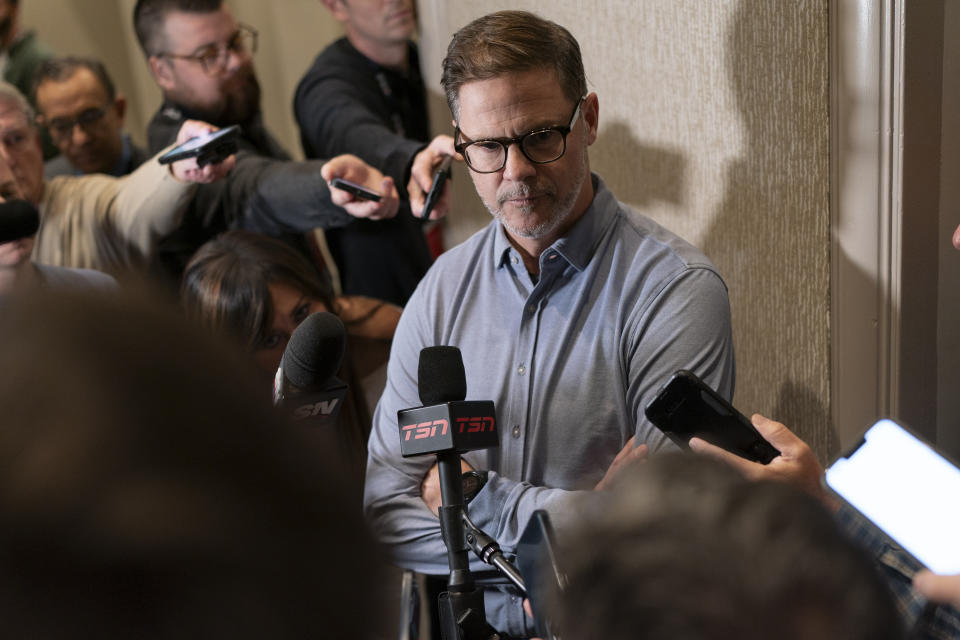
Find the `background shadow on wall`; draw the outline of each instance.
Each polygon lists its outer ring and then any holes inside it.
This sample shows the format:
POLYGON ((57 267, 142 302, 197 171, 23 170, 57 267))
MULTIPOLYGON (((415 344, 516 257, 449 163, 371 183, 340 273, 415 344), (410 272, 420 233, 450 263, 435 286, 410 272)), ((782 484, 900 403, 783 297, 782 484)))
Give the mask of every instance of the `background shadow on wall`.
POLYGON ((622 165, 625 158, 631 164, 631 174, 637 176, 636 180, 620 181, 613 189, 619 201, 630 203, 634 206, 641 206, 660 201, 682 206, 687 166, 686 161, 681 153, 671 150, 642 143, 633 133, 628 124, 622 121, 613 121, 602 126, 597 140, 590 154, 591 170, 602 176, 612 176, 622 173, 622 165))
POLYGON ((737 361, 737 405, 744 413, 761 412, 786 424, 806 440, 823 460, 837 448, 837 438, 829 419, 829 169, 827 43, 827 7, 825 2, 770 3, 765 0, 742 0, 726 30, 726 69, 743 123, 745 152, 726 168, 724 198, 703 241, 703 249, 718 266, 730 288, 737 361), (782 381, 778 388, 770 382, 782 381), (823 49, 812 43, 823 42, 823 49))

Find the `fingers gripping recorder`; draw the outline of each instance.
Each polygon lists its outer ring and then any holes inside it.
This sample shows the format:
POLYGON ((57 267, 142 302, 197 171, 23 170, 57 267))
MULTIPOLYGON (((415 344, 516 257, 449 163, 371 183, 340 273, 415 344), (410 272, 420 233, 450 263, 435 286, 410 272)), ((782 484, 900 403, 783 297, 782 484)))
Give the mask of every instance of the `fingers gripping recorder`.
POLYGON ((441 634, 444 640, 469 640, 500 637, 486 622, 482 591, 476 587, 469 569, 468 551, 463 520, 464 506, 460 454, 467 451, 493 447, 499 444, 493 401, 465 401, 466 391, 465 373, 460 352, 456 347, 439 346, 422 349, 420 356, 418 374, 419 397, 424 406, 398 411, 401 453, 404 457, 437 454, 442 501, 439 513, 442 535, 447 548, 450 571, 447 591, 441 594, 439 600, 441 634))

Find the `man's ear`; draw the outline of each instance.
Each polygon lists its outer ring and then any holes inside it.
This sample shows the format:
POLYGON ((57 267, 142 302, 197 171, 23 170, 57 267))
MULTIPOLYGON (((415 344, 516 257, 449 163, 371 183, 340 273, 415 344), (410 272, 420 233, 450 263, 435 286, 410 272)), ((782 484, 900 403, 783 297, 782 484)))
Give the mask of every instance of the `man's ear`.
POLYGON ((148 60, 148 65, 155 80, 162 90, 169 91, 175 87, 174 75, 172 67, 169 61, 164 59, 160 56, 150 56, 148 60))
POLYGON ((322 4, 329 10, 338 21, 345 22, 349 17, 342 0, 321 0, 322 4))
POLYGON ((123 123, 127 106, 125 95, 121 94, 117 94, 114 100, 114 107, 116 111, 118 117, 121 124, 123 123))
POLYGON ((598 135, 599 117, 599 102, 596 92, 591 92, 585 99, 581 111, 584 121, 587 126, 588 139, 588 145, 592 145, 596 140, 598 135))

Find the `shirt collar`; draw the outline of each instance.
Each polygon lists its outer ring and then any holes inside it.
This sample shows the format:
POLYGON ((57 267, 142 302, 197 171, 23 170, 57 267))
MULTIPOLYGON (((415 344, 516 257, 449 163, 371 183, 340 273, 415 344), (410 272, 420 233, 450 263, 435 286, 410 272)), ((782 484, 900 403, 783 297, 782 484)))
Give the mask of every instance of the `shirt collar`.
MULTIPOLYGON (((107 175, 115 177, 121 177, 127 174, 132 155, 132 144, 128 134, 123 134, 122 139, 122 150, 121 155, 118 161, 107 175)), ((82 176, 86 174, 82 170, 71 163, 69 163, 73 176, 82 176)))
MULTIPOLYGON (((547 255, 551 252, 556 252, 578 271, 582 271, 588 264, 599 242, 615 215, 619 207, 613 194, 606 187, 602 179, 598 175, 591 173, 594 190, 594 197, 587 209, 566 235, 555 241, 542 255, 547 255)), ((512 251, 516 253, 507 237, 502 225, 498 224, 494 244, 494 258, 496 269, 505 265, 510 261, 512 251)))
POLYGON ((111 175, 119 177, 127 174, 132 155, 132 144, 128 135, 123 133, 122 140, 122 151, 121 156, 112 171, 111 175))

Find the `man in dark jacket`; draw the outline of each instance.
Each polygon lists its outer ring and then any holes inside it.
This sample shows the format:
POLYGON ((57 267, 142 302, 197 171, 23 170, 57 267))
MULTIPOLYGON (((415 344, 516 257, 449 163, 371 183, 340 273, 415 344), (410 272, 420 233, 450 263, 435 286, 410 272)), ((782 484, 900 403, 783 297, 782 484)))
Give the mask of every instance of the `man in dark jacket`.
MULTIPOLYGON (((323 50, 297 86, 294 107, 305 155, 312 158, 352 152, 391 177, 409 192, 410 207, 402 206, 397 217, 382 225, 358 219, 327 234, 328 243, 339 270, 344 292, 375 296, 403 305, 432 262, 420 217, 425 193, 430 187, 433 169, 443 154, 454 155, 452 138, 443 134, 430 141, 426 97, 416 45, 410 40, 416 27, 412 0, 396 0, 388 2, 364 0, 323 0, 324 4, 345 27, 346 35, 323 50)), ((449 194, 433 209, 438 216, 447 213, 449 194)))

